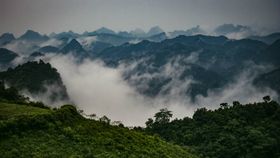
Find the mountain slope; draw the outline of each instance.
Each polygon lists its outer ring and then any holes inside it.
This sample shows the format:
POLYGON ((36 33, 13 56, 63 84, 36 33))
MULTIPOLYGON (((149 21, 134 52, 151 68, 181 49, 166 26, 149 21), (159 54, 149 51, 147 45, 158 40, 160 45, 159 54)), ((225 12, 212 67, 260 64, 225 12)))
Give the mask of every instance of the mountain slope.
POLYGON ((263 88, 268 87, 274 90, 279 94, 280 94, 280 68, 279 68, 277 69, 276 69, 270 72, 259 75, 254 81, 254 84, 259 87, 263 88))
POLYGON ((5 33, 1 35, 0 38, 0 46, 5 45, 13 41, 14 39, 15 41, 15 38, 13 34, 9 33, 5 33))
POLYGON ((60 51, 61 52, 64 54, 71 54, 76 57, 81 58, 89 57, 88 56, 89 54, 85 51, 83 47, 76 39, 73 39, 63 47, 60 51))
POLYGON ((19 40, 33 41, 38 42, 36 41, 40 42, 45 41, 49 39, 50 38, 45 35, 41 35, 40 33, 30 30, 27 30, 23 35, 19 37, 19 40))
POLYGON ((265 63, 272 64, 276 66, 280 66, 280 39, 277 40, 266 48, 262 53, 259 60, 265 63))
POLYGON ((280 39, 280 34, 278 31, 277 33, 273 33, 265 36, 254 36, 248 37, 251 39, 258 40, 264 42, 268 44, 271 44, 277 40, 280 39))
POLYGON ((38 50, 39 52, 48 53, 54 53, 59 51, 60 50, 56 47, 52 46, 46 46, 42 47, 38 50))
POLYGON ((67 100, 68 96, 66 91, 66 87, 64 86, 62 81, 60 75, 55 68, 52 68, 50 64, 47 63, 47 64, 40 60, 40 62, 28 62, 22 65, 20 65, 11 70, 11 68, 4 72, 0 72, 0 79, 5 81, 5 83, 18 89, 19 90, 26 90, 32 94, 37 95, 40 93, 48 93, 48 97, 53 101, 63 100, 67 100), (55 88, 53 87, 50 86, 55 86, 55 88))
POLYGON ((0 67, 3 68, 7 68, 13 60, 17 57, 19 57, 17 56, 19 55, 14 52, 4 48, 0 48, 0 67))
POLYGON ((265 102, 254 103, 243 105, 238 102, 234 102, 232 106, 225 103, 221 103, 221 108, 214 110, 209 110, 205 108, 197 109, 192 118, 186 117, 182 119, 176 119, 170 122, 161 122, 157 120, 166 119, 167 112, 163 110, 155 114, 156 119, 150 119, 146 123, 147 125, 146 132, 154 134, 157 134, 166 140, 177 143, 177 144, 190 146, 198 150, 202 157, 217 158, 235 158, 239 157, 254 158, 266 158, 264 157, 277 158, 280 154, 279 143, 280 137, 278 133, 280 132, 280 105, 274 101, 269 101, 266 96, 265 102))
POLYGON ((198 84, 192 84, 186 87, 185 91, 193 97, 199 94, 206 95, 208 90, 219 88, 233 80, 235 76, 242 72, 247 67, 246 63, 249 62, 256 63, 261 61, 263 52, 267 49, 268 45, 262 42, 248 39, 240 40, 230 40, 223 36, 212 36, 196 35, 194 36, 179 36, 175 38, 165 40, 161 42, 152 42, 145 40, 136 44, 131 44, 127 43, 120 46, 112 47, 106 49, 97 54, 96 57, 101 59, 109 66, 117 67, 119 64, 128 63, 137 65, 130 72, 126 72, 124 78, 134 85, 145 85, 146 89, 137 89, 144 94, 152 95, 153 96, 163 92, 163 88, 167 86, 173 81, 177 79, 183 83, 184 80, 192 80, 198 84), (171 74, 166 78, 160 74, 166 72, 168 66, 171 66, 173 72, 183 73, 176 78, 171 74), (177 65, 177 69, 173 67, 177 65), (129 79, 135 79, 132 81, 129 79))
POLYGON ((196 156, 190 153, 188 149, 167 143, 156 137, 147 135, 121 127, 112 126, 104 122, 91 120, 83 118, 77 111, 76 108, 70 105, 65 105, 56 110, 44 109, 27 105, 12 104, 0 102, 0 155, 7 158, 12 157, 97 157, 104 158, 108 157, 112 158, 123 157, 143 157, 160 158, 164 157, 181 158, 195 158, 196 156), (9 114, 7 118, 7 113, 9 114))

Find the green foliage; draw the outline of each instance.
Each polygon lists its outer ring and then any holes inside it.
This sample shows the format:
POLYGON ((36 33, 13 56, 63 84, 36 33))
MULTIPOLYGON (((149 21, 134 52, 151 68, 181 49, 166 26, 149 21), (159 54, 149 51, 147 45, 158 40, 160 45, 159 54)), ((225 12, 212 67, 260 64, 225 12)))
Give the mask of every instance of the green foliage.
POLYGON ((0 102, 0 120, 10 120, 23 116, 27 115, 31 116, 38 115, 47 114, 51 112, 50 109, 45 108, 47 107, 41 108, 35 107, 31 105, 27 104, 24 105, 12 103, 0 102))
POLYGON ((172 117, 172 115, 171 111, 170 111, 166 108, 162 109, 159 109, 161 110, 157 113, 156 113, 154 117, 155 117, 155 123, 164 124, 169 122, 171 117, 172 117))
POLYGON ((54 100, 61 100, 68 99, 68 97, 65 86, 64 86, 62 81, 60 75, 54 67, 53 69, 49 63, 45 63, 41 60, 38 62, 28 62, 22 65, 19 65, 13 69, 11 68, 4 72, 0 72, 0 79, 4 81, 7 85, 11 85, 17 89, 20 90, 27 90, 31 93, 37 94, 46 92, 47 90, 46 86, 55 85, 56 87, 55 89, 50 96, 50 99, 54 100))
POLYGON ((23 102, 27 101, 27 98, 23 97, 25 96, 20 95, 18 91, 14 87, 6 88, 5 87, 4 82, 2 81, 0 81, 0 100, 8 101, 17 102, 23 102))
POLYGON ((105 115, 103 116, 98 120, 101 122, 106 124, 110 124, 111 120, 106 116, 105 115))
POLYGON ((193 147, 199 153, 204 157, 215 158, 234 158, 238 157, 255 158, 266 158, 264 157, 277 158, 280 156, 280 148, 279 150, 280 142, 280 107, 278 103, 274 101, 270 101, 270 96, 263 97, 264 102, 242 105, 236 100, 231 107, 226 103, 222 103, 220 108, 216 110, 209 110, 205 108, 198 109, 194 114, 192 118, 176 119, 166 124, 157 124, 150 120, 147 123, 146 133, 156 134, 168 141, 181 145, 193 147))
POLYGON ((0 153, 1 157, 9 158, 10 157, 49 157, 53 158, 60 157, 69 157, 110 158, 128 157, 135 158, 141 157, 170 158, 187 158, 198 157, 191 153, 191 149, 168 143, 155 136, 150 136, 124 127, 112 126, 107 123, 83 118, 74 106, 70 105, 65 105, 58 109, 54 110, 25 105, 0 103, 0 153))

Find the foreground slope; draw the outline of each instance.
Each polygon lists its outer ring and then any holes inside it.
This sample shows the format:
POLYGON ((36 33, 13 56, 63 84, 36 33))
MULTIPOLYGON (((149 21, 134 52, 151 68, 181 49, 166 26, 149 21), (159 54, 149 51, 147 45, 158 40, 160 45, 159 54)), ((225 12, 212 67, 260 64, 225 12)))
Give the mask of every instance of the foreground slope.
POLYGON ((24 105, 0 102, 0 153, 2 157, 88 157, 170 157, 174 158, 179 157, 197 157, 189 153, 188 149, 167 143, 157 137, 147 135, 122 127, 112 126, 104 122, 97 121, 86 119, 77 112, 76 108, 70 105, 65 105, 56 110, 45 108, 34 107, 29 105, 24 105))
MULTIPOLYGON (((264 102, 242 105, 238 102, 234 102, 232 106, 225 103, 221 103, 221 108, 214 110, 208 110, 204 108, 199 109, 194 113, 193 118, 176 119, 170 122, 161 123, 157 117, 154 123, 151 118, 147 123, 146 132, 159 135, 166 140, 182 145, 192 146, 194 148, 204 157, 215 158, 235 158, 239 157, 254 158, 279 158, 280 154, 280 135, 279 137, 280 129, 280 107, 278 103, 274 101, 270 101, 269 96, 264 97, 264 102)), ((163 112, 155 114, 155 116, 165 116, 163 112)))

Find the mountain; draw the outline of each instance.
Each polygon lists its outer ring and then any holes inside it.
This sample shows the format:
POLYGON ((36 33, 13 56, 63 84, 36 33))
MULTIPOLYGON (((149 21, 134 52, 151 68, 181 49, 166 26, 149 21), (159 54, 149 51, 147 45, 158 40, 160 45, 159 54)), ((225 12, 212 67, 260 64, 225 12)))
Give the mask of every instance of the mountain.
POLYGON ((184 31, 185 30, 177 30, 170 32, 168 32, 168 35, 171 37, 169 38, 174 38, 181 35, 187 36, 191 36, 199 34, 205 34, 205 31, 201 29, 199 25, 197 25, 197 26, 184 31))
POLYGON ((19 37, 19 40, 33 41, 37 42, 36 41, 42 42, 40 41, 45 41, 49 39, 49 37, 45 35, 42 35, 37 32, 31 30, 27 30, 23 35, 19 37))
POLYGON ((0 66, 1 68, 5 68, 9 67, 12 61, 17 57, 19 57, 17 56, 19 55, 14 52, 4 48, 0 48, 0 66))
POLYGON ((54 53, 59 51, 60 50, 56 47, 52 46, 46 46, 42 47, 38 50, 39 52, 48 53, 54 53))
POLYGON ((275 90, 280 96, 280 68, 278 68, 274 70, 266 73, 262 74, 255 78, 254 82, 253 82, 257 87, 264 88, 268 87, 272 89, 273 90, 275 90))
POLYGON ((138 37, 142 38, 146 36, 145 30, 144 32, 142 29, 138 28, 129 32, 133 37, 138 37))
POLYGON ((162 32, 163 33, 156 34, 146 38, 144 39, 147 40, 155 42, 159 42, 164 40, 168 38, 167 37, 166 33, 162 32))
MULTIPOLYGON (((97 55, 97 57, 102 59, 106 63, 111 66, 116 66, 120 63, 124 63, 134 61, 140 61, 144 59, 143 63, 139 62, 135 68, 124 74, 124 77, 131 85, 136 86, 137 90, 142 93, 149 96, 155 96, 161 93, 166 94, 170 89, 165 87, 167 86, 173 83, 172 81, 177 80, 181 82, 189 78, 191 78, 197 81, 197 83, 191 83, 189 89, 185 89, 184 94, 192 96, 193 99, 198 94, 207 95, 207 91, 211 88, 216 88, 221 87, 226 79, 214 71, 204 68, 200 63, 196 63, 190 59, 186 59, 194 52, 193 56, 197 56, 198 60, 204 60, 199 58, 199 52, 204 47, 209 49, 213 47, 213 45, 223 46, 228 39, 224 37, 211 37, 198 35, 198 36, 189 37, 185 36, 180 36, 174 39, 166 40, 158 43, 146 41, 143 41, 137 44, 126 44, 116 47, 111 47, 106 49, 97 55), (178 71, 178 75, 174 75, 170 74, 166 76, 162 76, 162 74, 170 63, 173 68, 174 66, 174 73, 177 74, 176 71, 178 71), (141 75, 145 75, 146 73, 156 77, 152 79, 148 78, 141 80, 141 75), (177 62, 179 66, 178 69, 176 66, 177 62), (140 80, 135 80, 135 78, 140 78, 140 80), (166 90, 162 90, 164 86, 166 90), (140 87, 147 87, 143 89, 140 87), (140 86, 142 85, 148 85, 146 86, 140 86), (198 51, 196 54, 195 51, 198 51)), ((201 54, 205 54, 208 52, 201 52, 201 54)))
POLYGON ((119 31, 117 35, 125 37, 133 37, 133 34, 130 33, 126 31, 120 31, 120 33, 119 31))
POLYGON ((64 46, 60 51, 61 52, 64 54, 71 54, 77 57, 84 58, 84 57, 88 57, 88 53, 84 50, 83 46, 75 39, 72 39, 69 43, 64 46))
POLYGON ((164 32, 159 26, 155 26, 153 27, 148 31, 146 36, 151 36, 159 34, 164 32))
POLYGON ((280 39, 277 40, 266 48, 262 53, 260 58, 260 62, 261 61, 264 63, 268 64, 272 64, 276 66, 280 66, 280 52, 279 54, 280 50, 280 39))
POLYGON ((137 63, 135 67, 124 73, 124 78, 132 85, 136 87, 138 91, 149 96, 154 96, 168 92, 170 87, 174 87, 173 82, 178 81, 183 83, 184 80, 198 81, 196 82, 200 84, 190 83, 183 93, 195 98, 196 95, 207 95, 207 91, 221 88, 228 83, 233 82, 236 76, 248 68, 248 63, 259 64, 271 63, 275 66, 279 63, 280 57, 277 56, 279 47, 277 42, 271 45, 268 45, 260 41, 248 39, 235 40, 231 40, 223 36, 207 36, 203 35, 187 36, 182 36, 182 35, 172 39, 167 39, 160 42, 153 42, 145 40, 136 44, 131 44, 127 43, 122 45, 108 48, 95 55, 95 57, 103 60, 108 66, 117 67, 120 63, 124 64, 137 63), (163 75, 166 71, 169 65, 173 73, 163 75), (153 78, 149 78, 149 76, 153 76, 153 78))
POLYGON ((91 119, 87 119, 82 116, 74 106, 70 105, 64 105, 59 108, 53 109, 37 103, 24 103, 18 104, 14 103, 0 102, 0 149, 1 157, 32 157, 36 156, 41 157, 95 157, 99 158, 108 157, 142 157, 157 158, 162 157, 183 158, 198 158, 198 155, 192 153, 190 149, 186 147, 182 147, 168 143, 161 139, 155 136, 150 136, 146 134, 125 128, 122 124, 115 126, 109 124, 110 120, 106 117, 104 117, 98 121, 91 119))
POLYGON ((272 44, 273 43, 277 40, 280 39, 280 32, 275 32, 277 33, 273 33, 265 36, 253 36, 247 37, 254 40, 258 40, 268 44, 272 44))
POLYGON ((69 32, 65 32, 57 33, 58 34, 54 33, 50 35, 52 38, 60 39, 58 40, 65 39, 71 39, 78 38, 80 35, 79 34, 72 31, 67 31, 69 32))
POLYGON ((105 27, 102 27, 100 28, 95 31, 94 32, 94 33, 99 34, 116 34, 114 31, 105 27))
POLYGON ((245 33, 245 35, 249 36, 253 34, 254 33, 250 27, 248 26, 240 25, 228 24, 224 24, 222 25, 221 25, 216 28, 215 28, 214 32, 218 35, 227 35, 237 33, 245 33))
MULTIPOLYGON (((96 56, 103 59, 106 62, 117 63, 122 60, 129 60, 141 57, 147 57, 151 55, 155 56, 156 59, 162 60, 166 62, 170 57, 176 57, 176 55, 184 55, 189 56, 192 52, 204 49, 208 52, 211 48, 215 50, 220 48, 217 47, 222 47, 227 42, 227 38, 223 36, 217 37, 206 36, 200 35, 195 36, 179 36, 173 39, 169 39, 162 41, 158 43, 145 40, 136 44, 125 44, 120 46, 112 47, 103 51, 96 56)), ((216 55, 214 53, 210 55, 216 55)))
POLYGON ((112 45, 108 43, 96 41, 97 42, 92 43, 91 46, 91 50, 94 54, 99 53, 107 48, 111 47, 112 45))
POLYGON ((105 43, 108 43, 112 45, 117 46, 121 45, 135 39, 136 38, 125 37, 117 35, 111 34, 99 34, 96 36, 98 41, 105 43))
POLYGON ((51 67, 52 66, 48 63, 44 63, 41 59, 40 62, 28 62, 22 65, 18 65, 18 66, 14 68, 10 68, 6 71, 2 72, 0 72, 0 79, 4 81, 8 86, 12 86, 17 89, 21 91, 26 90, 32 95, 38 95, 43 94, 53 102, 63 100, 68 100, 68 95, 65 87, 59 74, 56 69, 51 67))
POLYGON ((44 56, 44 54, 40 52, 34 52, 29 56, 32 58, 34 58, 44 56))
POLYGON ((0 38, 0 46, 5 45, 13 41, 14 39, 15 41, 15 38, 13 34, 9 33, 5 33, 1 35, 0 38))

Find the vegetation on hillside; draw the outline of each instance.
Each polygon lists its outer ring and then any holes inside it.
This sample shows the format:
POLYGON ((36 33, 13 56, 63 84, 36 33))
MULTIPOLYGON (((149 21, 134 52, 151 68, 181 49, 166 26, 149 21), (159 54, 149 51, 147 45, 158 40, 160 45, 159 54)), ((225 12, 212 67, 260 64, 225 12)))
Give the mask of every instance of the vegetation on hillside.
POLYGON ((238 157, 255 158, 262 158, 266 157, 275 158, 280 156, 280 107, 278 103, 274 101, 270 101, 270 96, 263 97, 264 102, 247 104, 243 105, 236 101, 231 105, 226 103, 222 103, 220 108, 215 110, 209 110, 205 108, 200 108, 194 113, 193 118, 186 117, 182 119, 176 119, 170 122, 170 118, 172 117, 172 112, 166 109, 163 109, 159 112, 155 114, 155 120, 149 119, 146 123, 147 127, 144 131, 148 133, 158 135, 168 141, 176 143, 183 146, 190 146, 196 149, 200 153, 202 157, 219 158, 234 158, 238 157))
POLYGON ((41 60, 38 62, 28 62, 22 65, 19 65, 13 69, 9 67, 8 71, 0 72, 0 79, 5 82, 8 86, 12 86, 19 90, 26 90, 32 94, 36 94, 37 95, 41 93, 46 93, 46 92, 50 93, 49 96, 50 100, 54 101, 61 100, 66 100, 68 99, 68 95, 66 91, 66 88, 63 83, 59 73, 58 73, 56 69, 52 67, 49 63, 45 63, 41 60), (56 86, 50 90, 48 90, 48 86, 56 86))
POLYGON ((162 158, 166 157, 179 158, 193 158, 198 157, 191 153, 190 149, 169 143, 164 141, 158 137, 149 135, 122 127, 110 125, 108 122, 102 120, 98 121, 84 118, 73 105, 65 105, 58 109, 51 109, 47 107, 37 107, 30 104, 19 104, 8 102, 0 101, 0 153, 1 157, 9 158, 12 157, 55 157, 97 157, 104 158, 108 157, 112 158, 127 157, 149 157, 162 158))
POLYGON ((253 158, 261 158, 265 157, 276 158, 280 156, 280 107, 278 103, 271 100, 269 96, 264 97, 263 102, 247 104, 243 105, 236 101, 231 105, 225 103, 221 103, 221 108, 214 110, 209 110, 205 108, 197 109, 192 118, 187 117, 182 119, 176 119, 171 121, 172 116, 172 112, 167 109, 162 109, 155 115, 155 119, 150 118, 146 123, 146 129, 138 128, 131 130, 120 124, 114 126, 110 124, 110 119, 105 116, 101 117, 98 121, 92 119, 95 115, 89 116, 91 119, 86 119, 81 115, 82 111, 78 111, 73 105, 65 105, 58 109, 52 109, 39 102, 32 102, 27 98, 23 96, 13 87, 5 88, 4 82, 0 81, 0 153, 2 157, 103 157, 168 157, 177 158, 187 157, 232 158, 240 157, 253 158))

